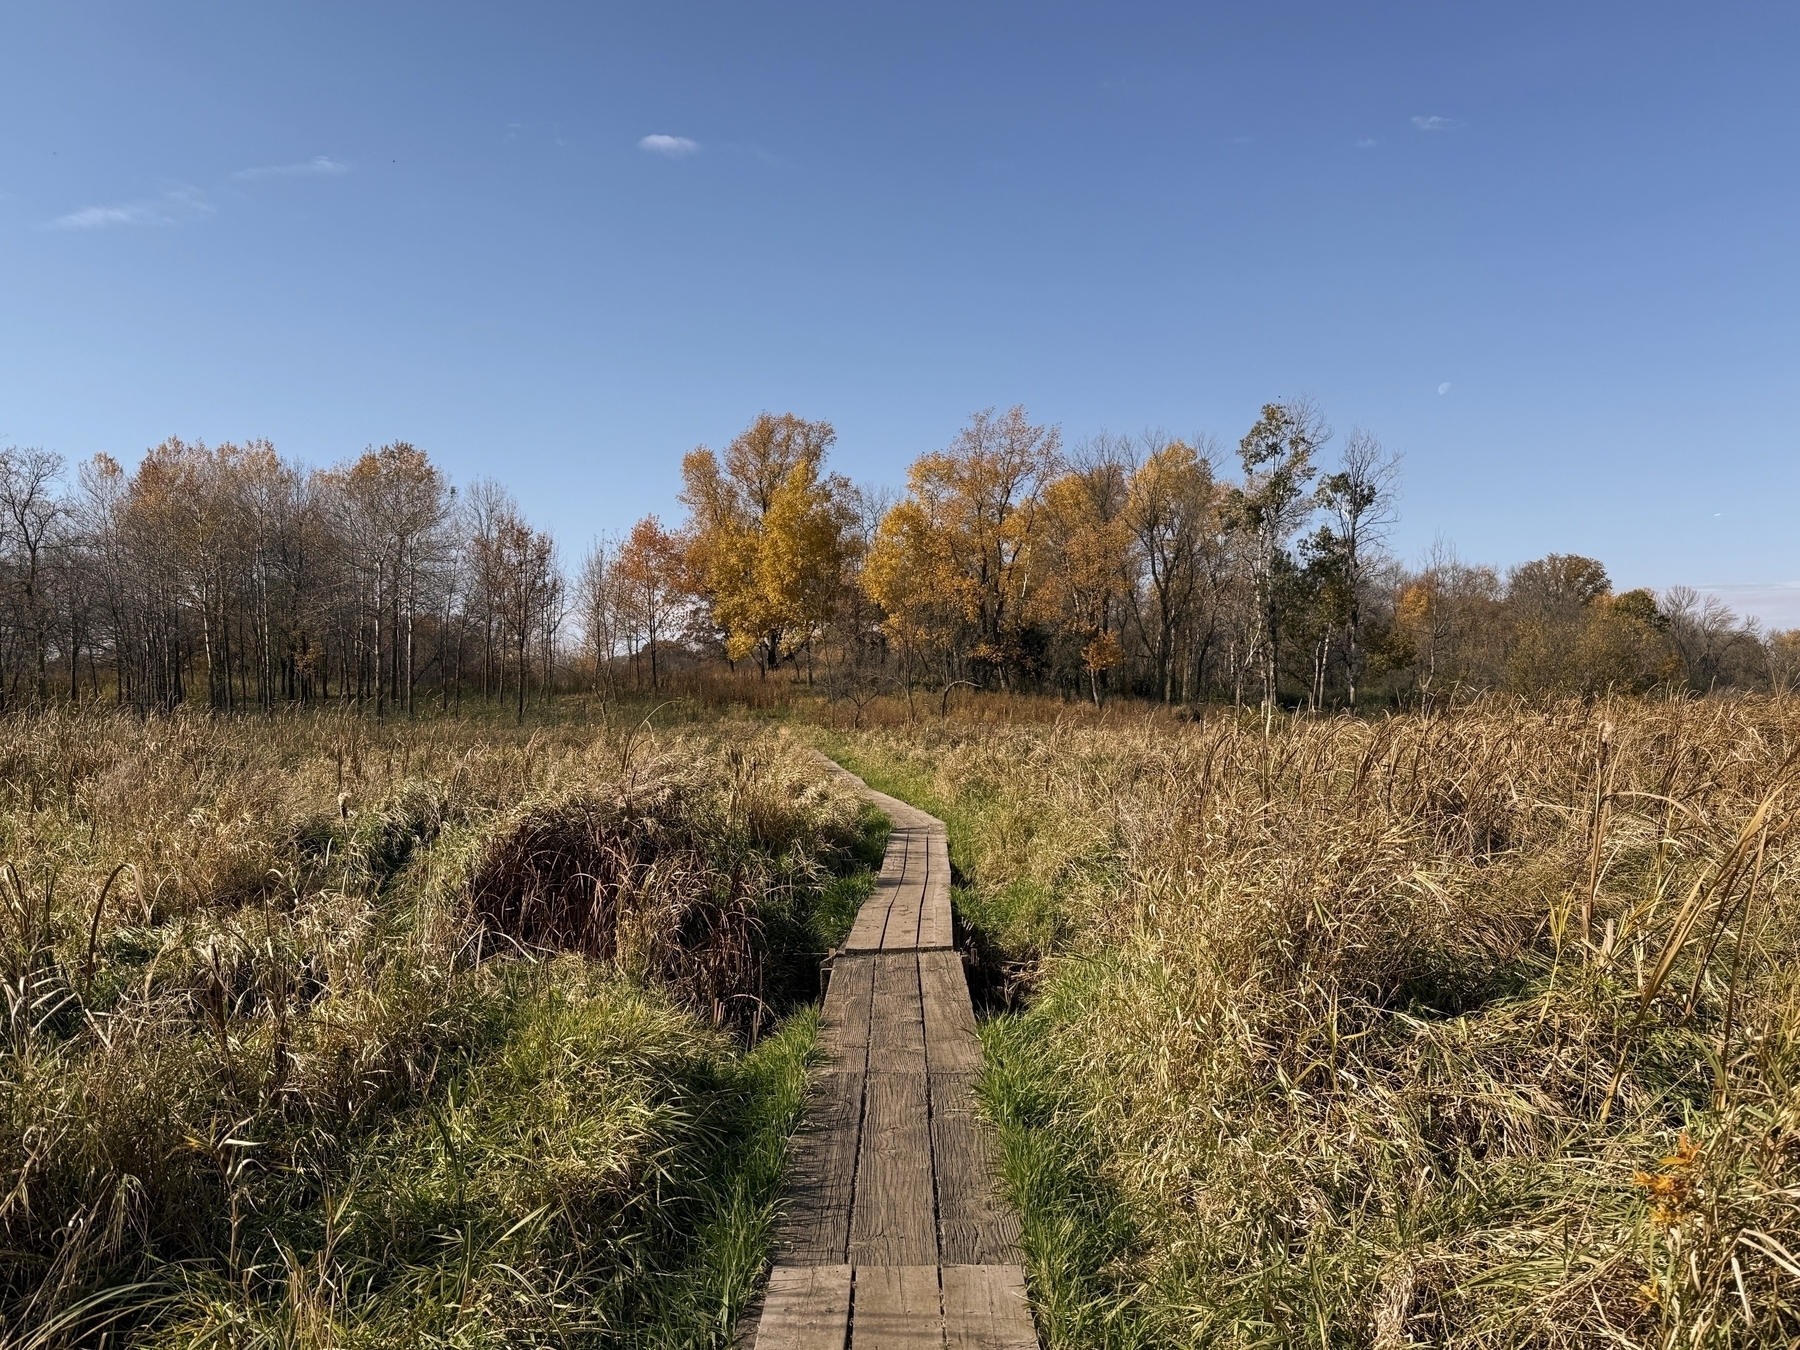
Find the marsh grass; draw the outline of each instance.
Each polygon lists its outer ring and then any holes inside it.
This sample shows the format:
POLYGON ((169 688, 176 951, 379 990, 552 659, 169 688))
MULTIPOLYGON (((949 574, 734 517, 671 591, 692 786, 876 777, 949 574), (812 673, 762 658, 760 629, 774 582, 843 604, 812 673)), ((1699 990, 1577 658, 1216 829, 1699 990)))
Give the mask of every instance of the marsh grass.
POLYGON ((521 729, 439 722, 387 729, 335 715, 231 721, 52 714, 0 721, 0 1176, 0 1345, 48 1348, 96 1341, 162 1346, 721 1345, 759 1274, 786 1138, 800 1106, 816 1023, 804 1002, 838 893, 869 856, 860 808, 775 735, 740 728, 653 734, 642 725, 521 729), (539 861, 546 828, 553 842, 596 842, 620 864, 584 892, 550 866, 560 922, 534 926, 503 902, 539 861))
POLYGON ((812 905, 806 921, 804 940, 790 943, 791 948, 827 952, 841 945, 848 936, 861 906, 874 892, 876 879, 883 861, 890 823, 881 813, 865 804, 859 818, 861 846, 856 856, 854 870, 830 879, 812 905))
POLYGON ((1000 1126, 1007 1181, 1023 1212, 1033 1294, 1048 1345, 1583 1346, 1787 1345, 1800 1336, 1800 1020, 1793 882, 1800 707, 1749 701, 1473 706, 1433 717, 1252 723, 1227 716, 1190 726, 986 725, 830 734, 859 772, 947 818, 968 922, 1015 964, 1023 1009, 989 1018, 984 1102, 1000 1126))

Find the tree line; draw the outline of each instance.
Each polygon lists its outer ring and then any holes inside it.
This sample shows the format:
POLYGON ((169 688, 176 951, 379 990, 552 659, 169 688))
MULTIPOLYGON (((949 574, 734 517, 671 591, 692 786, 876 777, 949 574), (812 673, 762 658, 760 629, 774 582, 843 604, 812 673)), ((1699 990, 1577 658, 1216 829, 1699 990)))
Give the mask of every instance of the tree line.
POLYGON ((465 697, 524 713, 528 700, 570 687, 655 691, 700 666, 796 675, 838 699, 967 687, 1050 692, 1100 703, 1115 697, 1330 710, 1428 703, 1478 688, 1542 694, 1789 688, 1800 678, 1800 633, 1766 634, 1691 589, 1615 591, 1600 561, 1559 553, 1505 571, 1464 561, 1443 546, 1412 568, 1390 554, 1401 462, 1363 429, 1337 439, 1310 402, 1268 403, 1230 453, 1208 437, 1098 435, 1072 447, 1020 408, 976 413, 948 446, 915 460, 898 495, 861 487, 827 468, 834 428, 789 414, 760 416, 719 453, 701 446, 683 459, 679 523, 647 517, 565 569, 556 543, 491 479, 459 491, 421 449, 397 441, 325 470, 294 464, 265 441, 211 446, 168 439, 130 471, 101 454, 74 470, 44 450, 0 450, 0 710, 55 699, 114 701, 146 713, 188 703, 225 711, 349 701, 380 716, 462 708, 465 697))
MULTIPOLYGON (((1389 552, 1401 462, 1364 429, 1337 439, 1312 403, 1269 403, 1229 454, 1209 438, 1096 436, 1072 448, 1020 408, 976 413, 948 447, 913 462, 904 491, 891 501, 825 469, 834 429, 790 415, 760 417, 720 454, 701 447, 683 461, 682 524, 643 520, 583 588, 590 633, 616 635, 622 614, 656 615, 655 624, 623 619, 639 644, 771 671, 787 664, 858 702, 882 690, 984 688, 1051 691, 1096 702, 1125 695, 1178 705, 1207 701, 1326 710, 1427 703, 1479 688, 1537 695, 1788 687, 1800 676, 1800 634, 1765 635, 1717 601, 1687 589, 1615 591, 1600 561, 1557 553, 1506 571, 1464 562, 1443 546, 1414 568, 1389 552)), ((610 635, 594 648, 597 661, 617 649, 610 635)))
POLYGON ((213 446, 171 439, 148 451, 134 472, 104 454, 79 465, 70 483, 58 456, 39 450, 0 450, 0 709, 57 697, 115 701, 144 713, 188 703, 225 711, 347 700, 381 713, 416 713, 422 691, 448 709, 468 696, 523 704, 556 682, 557 636, 566 618, 567 590, 553 539, 530 526, 503 487, 483 480, 460 495, 421 450, 397 441, 330 469, 309 471, 281 457, 267 441, 213 446))

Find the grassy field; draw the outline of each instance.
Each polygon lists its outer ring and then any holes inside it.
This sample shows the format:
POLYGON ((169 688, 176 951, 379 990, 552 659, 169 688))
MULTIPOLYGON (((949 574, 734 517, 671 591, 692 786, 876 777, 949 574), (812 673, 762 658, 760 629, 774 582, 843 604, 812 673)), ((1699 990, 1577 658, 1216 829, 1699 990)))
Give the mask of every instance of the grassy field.
POLYGON ((1441 716, 1275 723, 1221 716, 1188 725, 1129 715, 1065 725, 922 719, 917 727, 815 733, 853 769, 950 821, 961 919, 985 977, 986 1107, 1002 1128, 1007 1182, 1024 1214, 1031 1286, 1049 1346, 1786 1346, 1800 1339, 1800 929, 1793 893, 1800 705, 1752 700, 1474 707, 1441 716))
POLYGON ((1800 1338, 1800 927, 1793 909, 1800 708, 1767 701, 1478 706, 1428 718, 1198 721, 959 696, 958 706, 880 709, 875 730, 828 729, 789 709, 793 730, 682 705, 655 732, 629 717, 518 728, 479 720, 387 726, 342 716, 231 720, 55 714, 0 720, 0 1180, 0 1347, 721 1346, 759 1279, 785 1150, 814 1050, 816 958, 846 932, 880 855, 880 823, 820 775, 793 742, 813 739, 877 784, 947 818, 988 1057, 982 1101, 998 1125, 1047 1346, 1754 1346, 1800 1338))
POLYGON ((637 725, 514 728, 477 721, 390 727, 329 715, 239 721, 49 713, 0 721, 0 974, 6 998, 0 1052, 0 1344, 10 1349, 99 1343, 173 1347, 720 1345, 761 1273, 772 1201, 813 1046, 817 956, 844 932, 880 852, 874 822, 778 734, 721 725, 654 734, 637 725))

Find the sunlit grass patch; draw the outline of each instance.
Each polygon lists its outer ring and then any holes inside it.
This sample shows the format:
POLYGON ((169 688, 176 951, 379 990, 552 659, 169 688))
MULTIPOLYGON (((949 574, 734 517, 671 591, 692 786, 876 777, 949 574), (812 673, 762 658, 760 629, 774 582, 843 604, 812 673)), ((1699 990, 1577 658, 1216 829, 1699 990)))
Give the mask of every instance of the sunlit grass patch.
POLYGON ((1186 727, 932 727, 837 736, 869 779, 942 814, 952 826, 962 924, 1018 970, 1025 1011, 989 1020, 983 1098, 999 1125, 1045 1338, 1058 1345, 1579 1346, 1784 1344, 1800 1335, 1800 1165, 1788 1143, 1800 1135, 1800 933, 1790 893, 1800 839, 1800 707, 1779 701, 1621 702, 1531 707, 1486 704, 1426 718, 1249 721, 1226 715, 1186 727))

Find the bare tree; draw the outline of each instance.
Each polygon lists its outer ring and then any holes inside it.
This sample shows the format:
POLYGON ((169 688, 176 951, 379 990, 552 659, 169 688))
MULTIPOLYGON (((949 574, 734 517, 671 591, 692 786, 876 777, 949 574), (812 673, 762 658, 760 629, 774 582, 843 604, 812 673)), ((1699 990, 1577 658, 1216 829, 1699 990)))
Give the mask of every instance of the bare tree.
POLYGON ((606 700, 612 693, 613 659, 620 643, 619 600, 614 564, 617 553, 616 540, 604 539, 595 542, 584 557, 577 580, 577 609, 593 670, 594 685, 606 700))
POLYGON ((1340 469, 1321 480, 1318 501, 1331 516, 1330 543, 1344 580, 1346 653, 1345 666, 1349 709, 1356 711, 1365 657, 1361 643, 1362 609, 1372 564, 1397 516, 1395 505, 1400 457, 1384 450, 1377 438, 1362 428, 1354 429, 1340 454, 1340 469))
POLYGON ((58 489, 63 460, 58 455, 38 449, 0 449, 0 543, 4 548, 33 665, 33 689, 36 700, 48 698, 47 659, 53 611, 46 589, 47 548, 65 510, 58 489))
POLYGON ((1280 615, 1278 571, 1287 543, 1313 511, 1314 501, 1307 488, 1316 474, 1315 455, 1332 435, 1317 407, 1306 399, 1265 405, 1258 420, 1239 444, 1245 482, 1233 495, 1239 524, 1253 540, 1252 566, 1261 622, 1258 638, 1263 679, 1263 707, 1272 713, 1278 698, 1280 615))
POLYGON ((1766 649, 1754 625, 1744 622, 1721 598, 1684 586, 1675 586, 1661 594, 1659 607, 1669 622, 1669 631, 1679 654, 1690 689, 1704 693, 1720 687, 1746 687, 1755 683, 1757 665, 1767 666, 1766 649))
POLYGON ((496 657, 499 622, 499 598, 505 582, 498 549, 499 521, 519 511, 510 494, 495 480, 484 478, 470 484, 464 500, 463 536, 468 553, 467 582, 470 589, 469 602, 474 608, 468 619, 479 622, 482 648, 482 697, 494 697, 500 691, 496 657))

